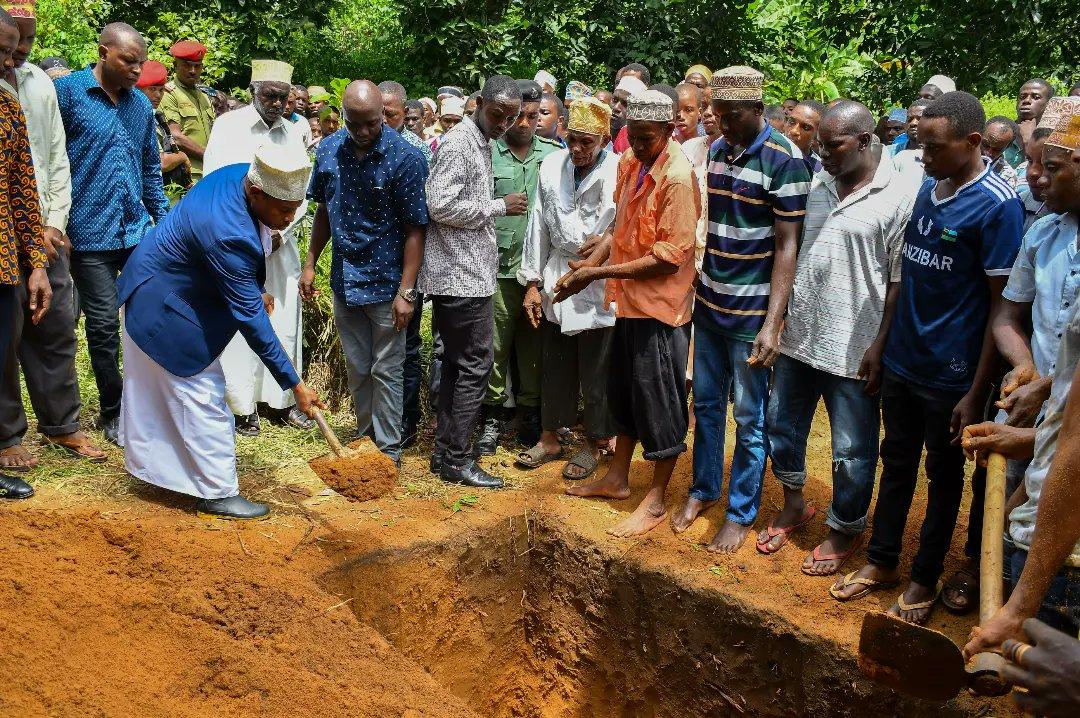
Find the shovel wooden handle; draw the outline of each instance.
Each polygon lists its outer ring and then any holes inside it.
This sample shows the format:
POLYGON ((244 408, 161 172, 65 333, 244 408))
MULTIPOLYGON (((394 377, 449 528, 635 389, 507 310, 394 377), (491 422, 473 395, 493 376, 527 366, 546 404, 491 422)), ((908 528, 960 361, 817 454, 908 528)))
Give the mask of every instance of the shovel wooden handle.
MULTIPOLYGON (((1003 538, 1005 522, 1006 459, 999 454, 993 453, 988 456, 985 487, 980 570, 980 624, 986 624, 1003 605, 1003 538)), ((981 695, 1003 695, 1009 688, 1000 677, 1000 671, 1004 664, 1003 656, 995 653, 980 653, 975 656, 973 667, 970 672, 973 691, 981 695)))
POLYGON ((335 455, 340 458, 346 456, 347 453, 336 434, 329 425, 322 411, 316 407, 314 410, 314 417, 318 426, 329 446, 335 455))

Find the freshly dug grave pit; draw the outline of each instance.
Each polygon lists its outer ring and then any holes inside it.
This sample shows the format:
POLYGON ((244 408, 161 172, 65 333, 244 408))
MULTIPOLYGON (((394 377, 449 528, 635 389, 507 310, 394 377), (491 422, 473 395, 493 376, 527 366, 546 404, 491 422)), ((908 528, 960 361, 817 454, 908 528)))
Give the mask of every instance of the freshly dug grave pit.
POLYGON ((644 568, 617 547, 595 545, 566 529, 555 519, 532 511, 461 536, 449 543, 426 542, 371 551, 352 557, 322 578, 325 587, 349 600, 354 614, 431 673, 439 683, 482 715, 503 718, 548 718, 608 716, 914 716, 948 717, 979 714, 962 698, 943 706, 908 700, 861 677, 850 654, 771 613, 717 591, 692 587, 663 570, 644 568))

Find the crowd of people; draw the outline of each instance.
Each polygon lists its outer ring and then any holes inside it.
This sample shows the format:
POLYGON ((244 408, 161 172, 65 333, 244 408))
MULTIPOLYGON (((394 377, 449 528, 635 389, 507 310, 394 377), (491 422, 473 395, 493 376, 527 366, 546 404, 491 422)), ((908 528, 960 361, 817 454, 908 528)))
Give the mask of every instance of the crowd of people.
MULTIPOLYGON (((234 436, 260 433, 260 416, 308 431, 322 400, 302 380, 302 302, 317 295, 316 264, 329 246, 334 324, 345 356, 356 429, 395 461, 417 439, 423 379, 420 320, 425 301, 432 306, 435 351, 428 374, 436 427, 430 469, 447 483, 498 489, 503 483, 479 464, 516 430, 517 464, 528 471, 559 460, 571 496, 627 499, 635 449, 652 465, 651 483, 634 511, 609 529, 617 537, 639 536, 665 523, 681 534, 714 505, 725 505, 725 520, 706 548, 719 553, 739 552, 757 521, 768 462, 784 493, 783 506, 752 539, 759 553, 775 555, 820 512, 805 496, 807 443, 817 405, 824 400, 832 436, 832 499, 823 519, 830 533, 803 561, 804 574, 837 577, 827 591, 844 603, 901 585, 903 539, 922 461, 929 482, 927 504, 910 572, 892 611, 906 621, 924 625, 939 602, 961 614, 978 603, 983 469, 975 468, 965 565, 942 580, 966 485, 965 461, 997 452, 1009 458, 1008 604, 973 636, 969 651, 1002 645, 1032 616, 1075 638, 1080 627, 1080 398, 1071 390, 1080 357, 1080 85, 1066 97, 1037 77, 1018 89, 1017 118, 987 117, 978 99, 941 74, 932 76, 908 106, 876 113, 854 99, 765 101, 765 76, 752 67, 690 67, 677 87, 654 82, 646 65, 621 67, 611 91, 557 78, 542 69, 530 80, 493 75, 473 94, 451 85, 416 100, 396 80, 351 82, 337 103, 323 87, 293 85, 293 67, 272 59, 252 60, 249 105, 200 84, 206 47, 192 39, 172 45, 173 69, 147 59, 145 38, 123 22, 102 29, 97 63, 71 72, 61 58, 29 63, 36 32, 33 0, 6 0, 0 19, 0 138, 4 143, 4 203, 0 212, 0 467, 3 498, 29 498, 34 489, 13 474, 40 462, 22 443, 28 428, 19 387, 23 376, 42 441, 93 463, 106 455, 82 430, 75 365, 77 319, 81 314, 101 407, 97 423, 106 439, 124 448, 126 471, 141 480, 197 498, 201 515, 259 519, 270 510, 239 495, 234 436), (693 483, 669 510, 667 487, 679 456, 693 450, 693 483), (316 205, 305 257, 296 240, 310 202, 316 205), (845 575, 839 571, 866 540, 866 565, 845 575), (724 451, 729 407, 735 425, 734 446, 724 451), (568 457, 575 430, 584 441, 568 457)), ((1026 623, 1039 647, 1013 651, 1015 680, 1031 682, 1077 657, 1078 647, 1026 623)))

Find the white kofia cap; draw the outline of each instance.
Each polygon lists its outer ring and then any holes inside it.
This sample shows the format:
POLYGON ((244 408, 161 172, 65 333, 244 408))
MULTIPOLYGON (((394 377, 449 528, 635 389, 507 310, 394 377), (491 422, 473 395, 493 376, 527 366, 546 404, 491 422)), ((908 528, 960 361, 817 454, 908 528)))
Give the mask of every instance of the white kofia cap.
POLYGON ((301 201, 305 199, 309 180, 312 169, 311 162, 301 143, 291 142, 280 144, 268 142, 257 149, 249 169, 248 180, 254 185, 273 198, 285 201, 301 201))

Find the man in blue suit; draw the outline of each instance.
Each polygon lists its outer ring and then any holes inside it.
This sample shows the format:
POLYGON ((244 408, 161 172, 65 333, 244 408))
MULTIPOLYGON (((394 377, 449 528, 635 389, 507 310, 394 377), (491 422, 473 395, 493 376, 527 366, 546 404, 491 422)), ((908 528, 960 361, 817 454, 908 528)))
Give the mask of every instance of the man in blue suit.
POLYGON ((273 301, 264 293, 265 261, 304 198, 311 168, 306 153, 289 145, 267 144, 257 151, 252 163, 225 166, 202 179, 135 250, 119 278, 119 301, 124 310, 124 391, 120 427, 128 473, 163 488, 199 497, 198 514, 235 519, 265 518, 270 508, 239 496, 233 417, 225 399, 225 377, 218 357, 238 331, 284 389, 294 391, 297 407, 311 417, 322 404, 315 392, 301 381, 274 332, 269 317, 273 301))

